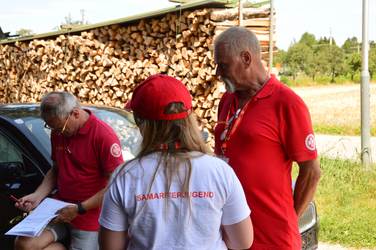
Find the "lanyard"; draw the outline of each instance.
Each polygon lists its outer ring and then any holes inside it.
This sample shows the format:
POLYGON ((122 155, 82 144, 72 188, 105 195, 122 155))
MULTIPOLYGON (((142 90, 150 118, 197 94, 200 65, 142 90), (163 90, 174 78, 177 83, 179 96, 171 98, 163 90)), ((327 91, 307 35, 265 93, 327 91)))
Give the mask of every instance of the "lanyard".
POLYGON ((159 145, 156 149, 157 150, 173 149, 184 148, 184 145, 182 143, 178 142, 172 142, 168 143, 163 143, 159 145))
POLYGON ((223 141, 221 148, 221 156, 224 156, 224 153, 227 147, 228 142, 234 134, 242 120, 244 116, 244 115, 249 108, 250 104, 253 99, 265 85, 271 77, 269 73, 265 81, 261 87, 256 93, 246 104, 243 108, 244 109, 238 109, 235 114, 235 115, 230 118, 230 114, 232 109, 233 102, 232 102, 227 115, 226 119, 225 128, 224 132, 226 133, 225 137, 223 139, 221 138, 223 141))

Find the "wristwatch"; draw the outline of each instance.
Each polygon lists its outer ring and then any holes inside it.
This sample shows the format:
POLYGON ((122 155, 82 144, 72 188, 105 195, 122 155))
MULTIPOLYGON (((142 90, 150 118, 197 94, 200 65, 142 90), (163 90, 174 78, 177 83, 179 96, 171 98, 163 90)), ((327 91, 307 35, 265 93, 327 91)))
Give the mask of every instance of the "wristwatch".
POLYGON ((84 208, 83 207, 81 202, 79 202, 78 204, 77 202, 78 210, 78 214, 81 215, 85 214, 86 213, 86 209, 84 208))

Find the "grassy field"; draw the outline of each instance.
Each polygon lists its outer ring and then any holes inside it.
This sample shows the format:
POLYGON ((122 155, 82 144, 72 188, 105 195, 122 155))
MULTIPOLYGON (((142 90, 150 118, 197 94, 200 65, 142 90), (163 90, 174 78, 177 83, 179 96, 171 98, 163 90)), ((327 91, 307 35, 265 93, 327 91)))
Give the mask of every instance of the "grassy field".
MULTIPOLYGON (((345 247, 361 249, 376 249, 376 167, 374 164, 371 169, 364 169, 361 164, 349 160, 333 159, 326 157, 320 157, 320 165, 323 173, 315 197, 318 212, 321 222, 319 240, 326 243, 344 246, 345 247)), ((296 178, 298 174, 298 167, 294 164, 293 173, 293 178, 296 178)))
MULTIPOLYGON (((355 84, 345 83, 343 84, 334 84, 324 85, 316 84, 316 86, 292 87, 295 92, 300 95, 307 105, 311 114, 314 131, 317 134, 344 135, 360 136, 361 132, 361 109, 360 105, 361 101, 360 92, 360 84, 355 84)), ((371 136, 376 136, 376 80, 370 84, 370 112, 371 136)))
MULTIPOLYGON (((359 249, 376 249, 376 167, 374 163, 370 169, 363 168, 361 163, 349 160, 319 156, 320 164, 323 174, 315 198, 321 222, 320 235, 319 241, 331 244, 339 244, 344 247, 359 249)), ((311 113, 314 130, 316 134, 346 135, 360 135, 360 84, 345 82, 334 84, 315 82, 310 79, 303 79, 297 86, 292 87, 295 92, 300 95, 307 105, 311 113)), ((372 81, 370 85, 371 105, 371 136, 376 136, 376 81, 372 81)), ((298 168, 295 163, 293 170, 293 179, 298 175, 298 168)))

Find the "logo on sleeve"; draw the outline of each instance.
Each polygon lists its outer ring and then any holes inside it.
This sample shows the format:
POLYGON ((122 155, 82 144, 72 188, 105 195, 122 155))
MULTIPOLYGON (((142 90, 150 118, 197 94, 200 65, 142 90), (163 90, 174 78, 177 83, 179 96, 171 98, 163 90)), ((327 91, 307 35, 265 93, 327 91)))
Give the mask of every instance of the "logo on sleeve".
POLYGON ((121 150, 120 146, 116 143, 114 143, 111 147, 110 151, 112 155, 112 156, 117 157, 119 157, 121 154, 121 150))
POLYGON ((308 149, 313 151, 314 149, 315 151, 316 145, 315 138, 313 134, 309 134, 306 138, 305 140, 305 144, 308 149))

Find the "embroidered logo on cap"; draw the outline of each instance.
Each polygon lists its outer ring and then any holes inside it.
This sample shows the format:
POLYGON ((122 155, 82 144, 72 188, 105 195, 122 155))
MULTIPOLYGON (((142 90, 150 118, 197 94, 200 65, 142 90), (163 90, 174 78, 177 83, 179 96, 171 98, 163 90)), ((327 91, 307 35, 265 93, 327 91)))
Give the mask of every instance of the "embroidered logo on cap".
POLYGON ((112 156, 117 157, 119 157, 121 154, 121 150, 120 146, 116 143, 114 143, 111 147, 110 151, 112 155, 112 156))
POLYGON ((313 134, 309 134, 306 138, 305 143, 306 147, 310 150, 315 150, 316 146, 315 138, 313 134))

